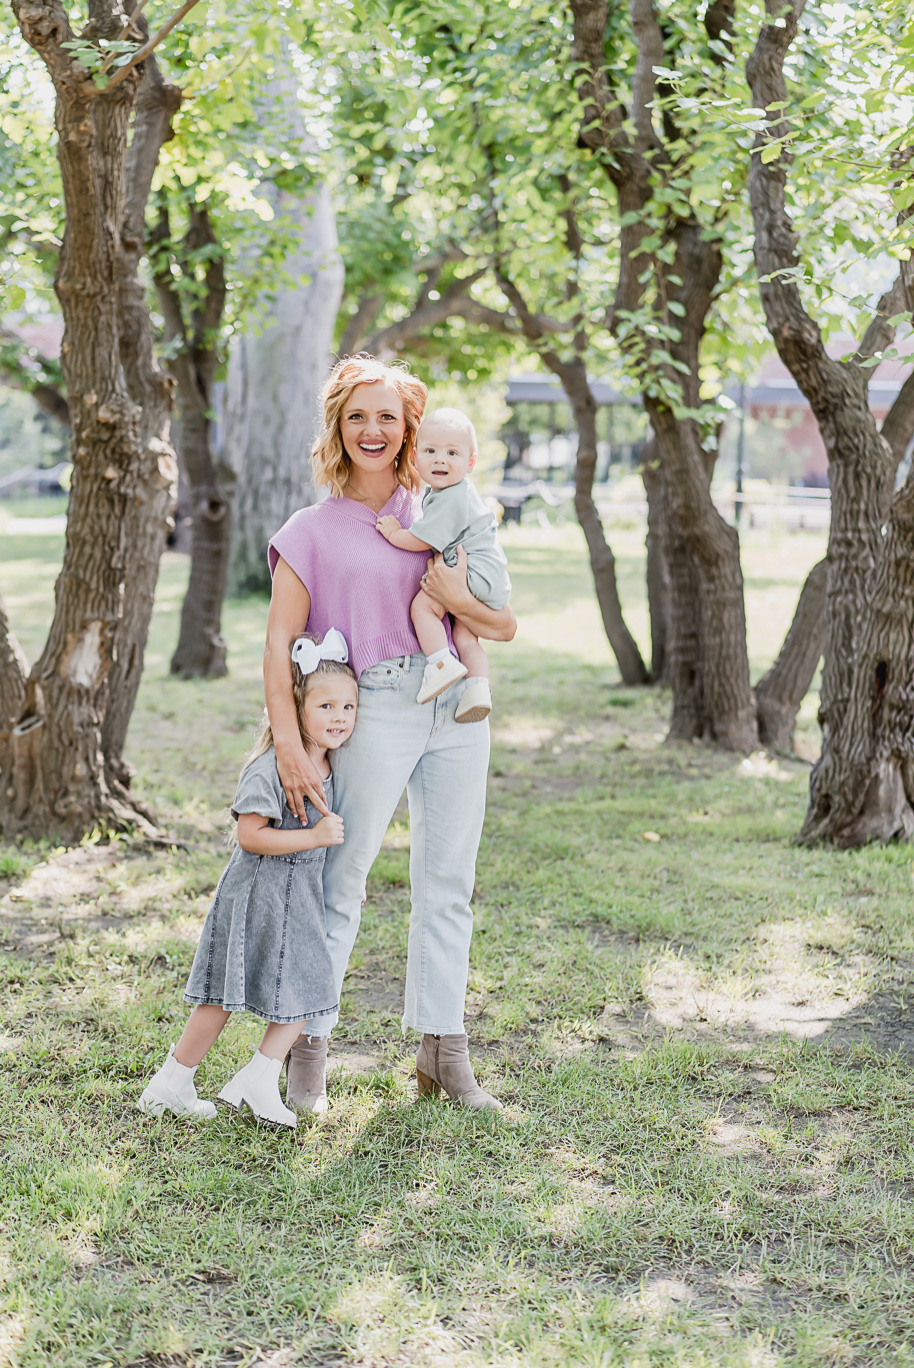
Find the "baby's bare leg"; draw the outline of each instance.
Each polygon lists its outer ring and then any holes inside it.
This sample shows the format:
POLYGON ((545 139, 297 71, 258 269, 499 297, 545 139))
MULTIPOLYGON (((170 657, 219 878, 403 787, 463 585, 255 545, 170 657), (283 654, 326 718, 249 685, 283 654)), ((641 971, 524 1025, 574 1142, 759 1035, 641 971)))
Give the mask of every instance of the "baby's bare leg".
POLYGON ((454 644, 460 660, 467 668, 468 676, 489 679, 489 668, 486 653, 478 638, 466 624, 459 619, 454 620, 452 635, 454 644))
POLYGON ((420 590, 413 600, 410 609, 410 614, 420 646, 424 654, 429 657, 438 652, 448 650, 447 634, 442 621, 443 610, 424 590, 420 590))

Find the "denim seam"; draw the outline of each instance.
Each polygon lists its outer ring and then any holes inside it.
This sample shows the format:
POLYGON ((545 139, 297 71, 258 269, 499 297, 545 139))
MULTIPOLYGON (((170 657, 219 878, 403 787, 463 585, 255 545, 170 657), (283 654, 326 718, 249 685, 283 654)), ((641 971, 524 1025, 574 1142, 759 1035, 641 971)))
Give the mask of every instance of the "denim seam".
POLYGON ((420 948, 417 1016, 422 1014, 422 1009, 425 999, 426 973, 426 941, 428 894, 428 836, 429 826, 425 768, 423 764, 425 752, 419 761, 421 793, 422 791, 424 836, 423 843, 422 894, 422 914, 420 930, 420 948))
MULTIPOLYGON (((292 884, 294 875, 294 864, 290 863, 287 878, 285 898, 284 902, 282 930, 278 960, 274 1000, 276 1013, 278 1013, 280 998, 283 967, 286 948, 287 932, 291 895, 292 884)), ((278 1014, 274 1019, 279 1021, 278 1014)))

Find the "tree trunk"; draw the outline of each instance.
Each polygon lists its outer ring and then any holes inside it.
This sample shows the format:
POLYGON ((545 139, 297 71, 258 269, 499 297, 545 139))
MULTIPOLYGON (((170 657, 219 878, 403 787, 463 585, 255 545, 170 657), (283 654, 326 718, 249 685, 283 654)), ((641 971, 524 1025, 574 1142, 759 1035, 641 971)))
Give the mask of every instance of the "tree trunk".
POLYGON ((910 839, 914 832, 914 481, 910 477, 895 498, 886 526, 883 552, 871 580, 868 610, 862 620, 847 702, 837 726, 830 729, 812 780, 810 810, 800 839, 807 843, 825 837, 842 848, 895 839, 910 839))
MULTIPOLYGON (((700 711, 694 723, 703 737, 740 752, 757 746, 757 726, 749 673, 738 535, 720 516, 711 499, 701 435, 694 418, 676 416, 674 409, 696 410, 700 403, 699 367, 701 344, 722 269, 722 240, 695 217, 669 210, 655 200, 656 179, 661 166, 672 176, 679 153, 663 143, 671 134, 669 119, 663 123, 663 138, 655 114, 661 66, 672 56, 652 0, 629 0, 630 23, 639 55, 624 103, 613 85, 618 76, 606 56, 608 8, 604 0, 571 0, 574 28, 572 55, 578 66, 577 90, 582 103, 578 140, 598 152, 603 170, 616 191, 620 228, 620 267, 609 318, 612 333, 643 382, 645 406, 660 447, 669 505, 696 564, 698 580, 700 670, 672 670, 673 690, 688 683, 689 697, 679 704, 683 716, 700 711), (651 306, 657 314, 651 326, 634 325, 633 319, 651 306), (675 256, 658 250, 657 233, 675 256), (647 305, 653 290, 657 302, 647 305)), ((703 17, 709 34, 727 20, 722 7, 710 6, 703 17)))
POLYGON ((334 324, 342 292, 342 266, 337 250, 335 220, 327 187, 321 186, 304 200, 283 204, 280 212, 296 216, 301 226, 301 248, 286 266, 294 277, 310 276, 309 284, 283 288, 270 308, 270 321, 259 334, 242 336, 232 349, 229 362, 226 414, 226 458, 237 475, 236 521, 231 570, 231 585, 240 592, 265 590, 270 583, 266 551, 270 537, 296 509, 315 502, 309 456, 315 431, 319 392, 327 373, 334 324))
POLYGON ((663 485, 657 442, 652 438, 642 454, 641 471, 647 502, 646 565, 646 577, 651 636, 651 675, 655 683, 665 684, 669 682, 669 670, 667 648, 669 631, 671 586, 666 544, 663 485))
POLYGON ((179 249, 172 238, 167 204, 163 198, 152 240, 153 273, 171 355, 169 365, 178 387, 181 466, 187 484, 191 516, 190 577, 183 601, 179 639, 171 661, 171 671, 184 677, 222 677, 227 673, 226 646, 221 630, 221 612, 227 585, 231 540, 234 471, 215 452, 212 421, 213 391, 218 359, 217 350, 226 294, 223 256, 205 205, 189 206, 189 228, 179 249), (207 249, 203 273, 189 319, 174 283, 170 260, 176 255, 185 278, 194 274, 200 249, 207 249))
POLYGON ((182 607, 179 639, 171 661, 171 672, 184 678, 199 677, 219 678, 227 674, 226 645, 221 633, 221 612, 227 585, 231 539, 231 509, 234 481, 233 472, 215 459, 210 432, 211 424, 204 412, 183 412, 181 431, 181 458, 192 492, 192 510, 190 576, 182 607))
POLYGON ((755 230, 755 255, 767 324, 780 355, 805 394, 816 417, 829 455, 831 502, 822 701, 823 750, 811 777, 810 804, 799 840, 805 844, 823 840, 845 847, 914 833, 910 772, 914 735, 914 719, 910 699, 914 535, 911 481, 891 499, 896 466, 914 430, 913 386, 907 380, 879 432, 868 404, 868 369, 861 363, 887 347, 894 337, 893 317, 912 304, 906 270, 881 300, 857 352, 844 363, 828 356, 816 321, 807 313, 792 275, 798 263, 797 236, 787 211, 786 185, 790 156, 783 148, 775 160, 763 161, 761 151, 790 128, 785 121, 788 95, 783 66, 806 0, 791 0, 780 25, 765 24, 746 69, 755 105, 769 111, 766 127, 757 136, 749 173, 749 192, 755 230))
POLYGON ((668 739, 675 741, 703 740, 705 735, 705 718, 701 656, 701 582, 696 562, 669 497, 664 479, 663 497, 667 540, 667 558, 670 588, 669 613, 669 630, 667 644, 667 672, 672 694, 672 708, 668 739))
POLYGON ((10 736, 13 726, 18 722, 25 699, 28 674, 28 663, 24 653, 10 627, 3 602, 0 599, 0 783, 4 784, 8 765, 10 736))
POLYGON ((128 125, 139 78, 135 71, 103 97, 61 43, 76 41, 62 8, 53 0, 13 0, 22 35, 45 61, 55 85, 58 149, 67 223, 54 282, 64 318, 62 363, 72 421, 73 475, 63 564, 56 586, 54 616, 46 645, 29 678, 21 717, 11 734, 9 779, 0 796, 4 834, 75 841, 93 829, 149 824, 138 807, 108 781, 102 738, 115 679, 129 692, 141 662, 146 607, 141 592, 149 556, 130 542, 143 518, 158 518, 162 492, 174 478, 174 458, 131 394, 125 372, 135 364, 122 333, 120 286, 129 274, 119 258, 126 209, 128 125))
POLYGON ((578 438, 575 472, 575 510, 587 543, 597 598, 605 631, 618 664, 623 683, 634 686, 647 684, 649 677, 639 649, 624 620, 617 587, 614 556, 608 544, 592 492, 597 459, 596 405, 587 378, 583 360, 579 357, 562 366, 561 378, 572 407, 578 438))
POLYGON ((127 787, 132 773, 122 754, 140 683, 162 552, 173 520, 177 494, 177 460, 169 437, 174 383, 161 368, 156 357, 154 332, 139 268, 144 249, 146 205, 162 145, 171 135, 171 119, 181 103, 181 91, 163 81, 154 59, 148 59, 137 99, 131 140, 126 162, 126 202, 116 261, 119 352, 128 393, 139 407, 140 464, 136 497, 129 504, 125 533, 130 550, 122 610, 116 631, 108 701, 103 726, 103 743, 109 786, 127 787))
POLYGON ((758 729, 748 667, 742 569, 739 560, 739 537, 713 507, 705 458, 694 422, 677 419, 663 403, 648 395, 644 401, 661 450, 670 525, 670 579, 673 585, 672 619, 681 641, 676 643, 675 661, 670 661, 670 682, 673 686, 673 718, 669 737, 699 736, 736 751, 752 751, 758 743, 758 729), (676 621, 680 613, 688 614, 687 622, 676 621))
POLYGON ((803 586, 791 626, 775 662, 755 687, 760 742, 766 749, 784 754, 793 754, 793 734, 798 710, 811 685, 825 643, 825 612, 827 577, 827 561, 823 559, 812 568, 803 586))
MULTIPOLYGON (((276 216, 296 225, 298 246, 290 252, 285 265, 291 277, 306 283, 283 287, 268 305, 268 321, 261 332, 240 337, 229 357, 225 430, 225 458, 236 474, 235 522, 230 581, 236 592, 261 591, 269 587, 267 542, 295 509, 314 503, 316 496, 311 476, 310 458, 321 389, 328 371, 335 321, 342 297, 343 271, 329 189, 318 183, 304 196, 280 190, 275 197, 276 216)), ((288 123, 290 144, 300 149, 303 162, 311 147, 303 124, 296 92, 298 79, 289 60, 287 74, 276 79, 271 92, 288 123)))

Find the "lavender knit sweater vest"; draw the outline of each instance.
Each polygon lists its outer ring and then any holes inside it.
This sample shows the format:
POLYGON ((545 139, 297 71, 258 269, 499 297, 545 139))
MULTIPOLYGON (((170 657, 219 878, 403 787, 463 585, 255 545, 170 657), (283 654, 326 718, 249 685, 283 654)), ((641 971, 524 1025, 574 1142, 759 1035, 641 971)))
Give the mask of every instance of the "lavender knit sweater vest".
MULTIPOLYGON (((295 512, 271 540, 268 553, 271 575, 280 557, 291 567, 311 595, 311 606, 307 629, 320 637, 332 626, 343 632, 349 648, 350 662, 357 676, 379 661, 421 652, 410 618, 410 605, 417 592, 431 552, 406 552, 390 545, 375 527, 379 514, 353 499, 330 497, 321 503, 295 512)), ((400 486, 381 513, 395 516, 407 530, 421 512, 421 499, 400 486)), ((448 617, 444 622, 450 634, 448 617)))

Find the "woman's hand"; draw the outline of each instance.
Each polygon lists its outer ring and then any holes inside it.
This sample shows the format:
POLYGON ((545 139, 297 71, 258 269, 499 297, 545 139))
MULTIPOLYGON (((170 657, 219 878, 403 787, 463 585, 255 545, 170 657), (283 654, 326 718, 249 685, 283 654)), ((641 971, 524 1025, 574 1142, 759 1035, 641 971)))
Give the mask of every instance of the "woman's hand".
POLYGON ((288 807, 299 819, 303 825, 307 825, 305 797, 309 798, 315 808, 326 818, 330 813, 324 794, 322 778, 314 762, 308 755, 299 737, 284 741, 274 735, 274 744, 276 752, 277 769, 288 807))
POLYGON ((458 618, 477 636, 487 640, 512 641, 517 629, 517 623, 509 604, 497 609, 492 609, 475 598, 469 589, 467 581, 467 556, 462 546, 457 546, 457 566, 448 567, 442 555, 438 554, 428 562, 428 568, 422 580, 424 590, 442 609, 458 618))
POLYGON ((427 569, 422 578, 422 584, 427 594, 439 604, 443 611, 451 612, 456 616, 463 616, 463 612, 478 602, 469 591, 467 577, 467 557, 462 545, 456 548, 457 564, 453 567, 448 566, 440 553, 429 559, 427 569))

